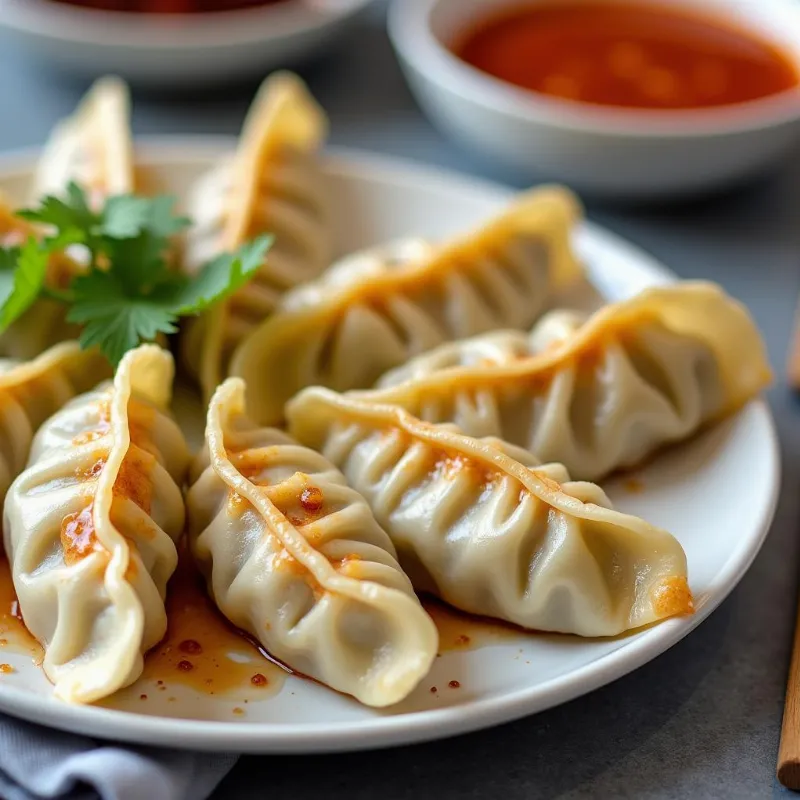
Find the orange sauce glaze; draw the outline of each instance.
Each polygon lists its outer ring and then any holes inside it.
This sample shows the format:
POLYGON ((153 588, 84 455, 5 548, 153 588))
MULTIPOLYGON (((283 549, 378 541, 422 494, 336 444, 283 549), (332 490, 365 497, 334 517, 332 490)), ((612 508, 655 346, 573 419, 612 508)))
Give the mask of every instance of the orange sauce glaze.
POLYGON ((6 647, 16 652, 29 653, 36 664, 41 664, 44 656, 43 649, 39 643, 29 632, 24 624, 12 581, 9 563, 5 557, 0 557, 0 655, 6 647))
POLYGON ((278 692, 290 670, 273 659, 257 644, 225 620, 208 596, 201 577, 183 552, 178 570, 170 581, 166 604, 169 630, 163 640, 146 655, 143 679, 155 682, 159 691, 166 691, 168 686, 177 683, 205 694, 222 695, 247 689, 256 691, 256 698, 278 692))
POLYGON ((513 625, 459 611, 437 599, 427 595, 421 598, 423 606, 433 620, 439 633, 439 654, 476 650, 518 637, 525 634, 524 630, 513 625))
POLYGON ((522 88, 568 100, 617 107, 652 109, 692 109, 724 106, 770 96, 798 86, 800 80, 796 66, 776 45, 724 19, 689 13, 655 5, 614 2, 588 3, 570 0, 507 10, 483 20, 452 45, 454 53, 468 63, 489 74, 522 88))

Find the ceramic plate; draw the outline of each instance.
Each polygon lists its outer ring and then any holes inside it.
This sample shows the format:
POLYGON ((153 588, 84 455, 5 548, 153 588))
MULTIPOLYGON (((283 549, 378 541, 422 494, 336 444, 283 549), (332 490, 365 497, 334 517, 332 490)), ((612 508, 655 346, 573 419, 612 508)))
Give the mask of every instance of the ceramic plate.
POLYGON ((12 32, 31 50, 44 60, 92 78, 103 73, 114 73, 134 82, 193 86, 263 75, 271 69, 299 62, 302 58, 319 54, 372 0, 288 0, 282 4, 231 11, 177 16, 115 12, 57 3, 50 0, 0 0, 0 27, 12 32))
MULTIPOLYGON (((255 660, 243 669, 270 675, 269 691, 251 685, 213 694, 180 682, 160 684, 151 673, 101 706, 73 707, 53 699, 49 683, 27 653, 2 652, 15 671, 0 677, 0 710, 54 727, 111 738, 169 746, 259 752, 304 752, 364 749, 436 738, 485 727, 533 713, 577 697, 630 672, 672 646, 706 618, 739 581, 760 548, 773 514, 779 482, 779 454, 767 405, 759 401, 685 445, 668 451, 641 471, 604 484, 619 509, 640 515, 675 534, 686 550, 697 609, 692 617, 671 620, 624 637, 589 640, 559 635, 536 635, 499 627, 472 625, 469 644, 459 641, 456 617, 443 627, 443 649, 431 673, 405 702, 387 710, 374 711, 312 682, 292 676, 276 679, 277 667, 264 671, 255 660)), ((495 185, 355 152, 337 151, 325 158, 326 173, 337 198, 338 247, 343 252, 411 233, 440 238, 465 230, 499 210, 511 194, 495 185)), ((596 287, 609 300, 630 296, 644 287, 673 280, 671 273, 641 251, 601 228, 586 222, 577 232, 576 244, 596 287)), ((137 152, 144 182, 177 193, 231 143, 227 141, 183 139, 146 141, 137 152)), ((0 159, 0 188, 21 202, 25 197, 34 154, 0 159)))

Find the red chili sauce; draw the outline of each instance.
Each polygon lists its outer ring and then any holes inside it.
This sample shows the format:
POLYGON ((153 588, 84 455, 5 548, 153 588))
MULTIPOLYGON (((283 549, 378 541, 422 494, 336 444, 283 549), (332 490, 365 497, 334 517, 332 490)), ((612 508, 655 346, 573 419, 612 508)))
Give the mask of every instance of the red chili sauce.
POLYGON ((759 99, 797 87, 800 81, 796 64, 773 43, 726 20, 655 5, 614 2, 589 3, 569 1, 517 8, 486 18, 473 27, 451 47, 455 54, 474 67, 519 87, 567 100, 610 106, 644 109, 695 109, 724 106, 759 99))

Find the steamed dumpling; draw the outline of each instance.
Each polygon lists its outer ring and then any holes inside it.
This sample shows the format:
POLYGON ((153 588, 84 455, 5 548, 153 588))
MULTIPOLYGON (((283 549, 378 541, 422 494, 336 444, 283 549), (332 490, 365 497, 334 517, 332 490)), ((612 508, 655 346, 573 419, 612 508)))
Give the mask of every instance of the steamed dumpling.
MULTIPOLYGON (((0 358, 31 359, 43 352, 46 348, 60 341, 77 336, 77 326, 66 322, 66 305, 46 298, 40 298, 18 319, 0 334, 0 358)), ((16 215, 10 202, 0 192, 0 247, 21 246, 30 237, 38 237, 42 234, 39 229, 16 215)), ((80 265, 66 254, 56 253, 49 258, 47 284, 51 287, 64 289, 81 270, 80 265)))
POLYGON ((603 308, 583 323, 576 314, 561 312, 546 316, 528 337, 528 353, 522 336, 476 338, 425 354, 382 379, 380 390, 362 394, 375 402, 397 405, 430 423, 451 422, 470 436, 496 436, 525 448, 544 461, 561 461, 574 477, 595 481, 612 471, 635 466, 662 446, 685 439, 707 424, 733 412, 757 395, 771 380, 762 337, 745 309, 716 286, 699 281, 650 289, 631 299, 603 308))
POLYGON ((292 436, 316 449, 343 471, 350 485, 365 497, 378 521, 389 534, 417 591, 433 592, 452 605, 469 612, 503 619, 531 629, 572 633, 584 636, 612 636, 692 609, 685 554, 675 537, 637 518, 613 510, 602 490, 592 484, 567 482, 563 467, 534 467, 525 453, 517 460, 514 450, 459 434, 450 426, 431 426, 396 407, 374 404, 319 388, 306 389, 286 407, 292 436))
POLYGON ((189 192, 188 211, 195 223, 186 238, 185 267, 192 273, 221 252, 230 251, 261 234, 272 233, 276 238, 265 262, 254 278, 225 303, 217 304, 207 315, 192 323, 183 344, 185 362, 197 376, 208 399, 225 375, 232 350, 272 312, 285 290, 317 276, 330 262, 332 247, 329 200, 317 153, 327 134, 327 118, 298 77, 289 73, 278 73, 266 79, 250 109, 236 154, 202 177, 189 192))
POLYGON ((181 487, 190 457, 181 431, 167 413, 174 367, 171 356, 154 345, 144 345, 124 356, 113 381, 73 400, 44 424, 36 435, 28 467, 14 482, 5 501, 4 538, 15 587, 26 626, 45 648, 44 670, 62 700, 87 704, 109 695, 136 680, 143 668, 143 654, 164 636, 167 623, 164 601, 166 585, 177 564, 176 541, 183 531, 185 515, 181 487))
POLYGON ((33 202, 45 195, 63 195, 70 180, 78 183, 88 192, 91 207, 99 207, 107 196, 131 193, 134 189, 133 147, 130 126, 130 101, 128 89, 125 83, 115 77, 105 77, 95 82, 72 116, 62 121, 54 128, 37 167, 33 185, 33 202))
POLYGON ((440 343, 502 327, 528 327, 538 315, 554 289, 572 282, 580 273, 568 241, 578 210, 576 200, 565 189, 545 188, 524 195, 485 228, 415 260, 386 263, 376 272, 328 275, 287 295, 274 315, 243 341, 231 361, 231 373, 247 379, 252 411, 257 420, 271 424, 282 420, 284 403, 302 387, 318 384, 341 390, 370 387, 383 372, 440 343))
POLYGON ((385 706, 402 700, 427 673, 436 654, 439 639, 434 624, 417 601, 410 582, 396 562, 394 546, 374 518, 363 498, 348 487, 343 475, 320 454, 299 445, 279 430, 256 427, 245 415, 244 383, 231 378, 218 389, 210 404, 206 434, 207 447, 192 470, 195 479, 187 497, 191 550, 208 578, 210 593, 223 614, 234 624, 252 634, 276 657, 296 670, 372 706, 385 706))
POLYGON ((31 361, 25 362, 4 358, 0 359, 0 506, 13 480, 25 468, 34 436, 40 425, 72 398, 90 388, 110 373, 110 367, 104 356, 95 350, 82 351, 77 342, 67 342, 53 347, 31 361))

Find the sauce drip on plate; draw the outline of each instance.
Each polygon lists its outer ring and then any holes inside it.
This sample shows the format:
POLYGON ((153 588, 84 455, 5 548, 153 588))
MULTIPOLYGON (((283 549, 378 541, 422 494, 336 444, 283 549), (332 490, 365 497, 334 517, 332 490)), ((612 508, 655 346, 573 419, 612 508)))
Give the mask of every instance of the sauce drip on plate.
POLYGON ((500 621, 468 614, 457 610, 430 596, 424 596, 421 603, 433 619, 439 634, 439 654, 476 650, 516 638, 527 633, 522 629, 500 621))
POLYGON ((8 560, 4 557, 0 557, 0 661, 3 661, 2 651, 7 648, 13 651, 30 654, 36 664, 41 664, 44 654, 41 646, 24 625, 13 584, 8 560))
POLYGON ((692 109, 722 106, 763 98, 797 87, 800 80, 796 66, 776 45, 724 19, 698 15, 661 6, 615 2, 586 3, 569 1, 518 8, 484 19, 453 45, 453 51, 464 61, 493 76, 529 90, 562 99, 610 106, 647 109, 692 109))
POLYGON ((225 620, 208 596, 200 578, 184 551, 179 566, 169 585, 166 604, 169 630, 163 640, 146 655, 142 679, 156 682, 159 691, 165 691, 167 685, 180 684, 207 694, 225 694, 247 688, 258 689, 258 697, 277 692, 281 687, 289 671, 268 656, 264 650, 225 620))

